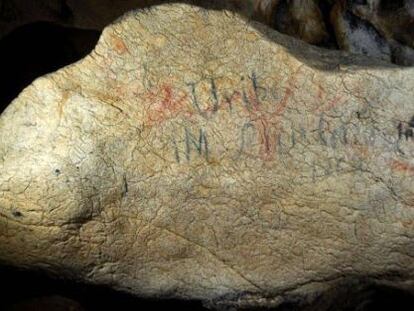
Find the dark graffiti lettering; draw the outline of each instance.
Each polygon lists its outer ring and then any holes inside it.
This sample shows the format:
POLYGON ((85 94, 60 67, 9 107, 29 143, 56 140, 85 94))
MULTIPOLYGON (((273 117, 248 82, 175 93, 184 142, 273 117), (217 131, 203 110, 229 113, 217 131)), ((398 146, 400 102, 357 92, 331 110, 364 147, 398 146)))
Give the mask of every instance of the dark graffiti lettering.
MULTIPOLYGON (((317 110, 319 115, 309 114, 301 119, 300 110, 292 106, 288 106, 289 94, 293 92, 288 88, 281 92, 277 89, 261 87, 257 74, 254 70, 250 75, 243 76, 240 80, 242 85, 236 89, 220 89, 220 84, 217 78, 208 78, 196 83, 189 83, 192 110, 209 122, 222 109, 232 113, 237 113, 238 117, 244 116, 245 120, 238 126, 234 135, 237 139, 232 146, 237 157, 255 152, 265 160, 275 159, 273 155, 279 155, 279 159, 292 159, 285 156, 303 159, 308 147, 314 146, 318 149, 330 149, 332 154, 337 154, 344 147, 348 151, 355 150, 355 154, 367 153, 367 149, 371 147, 380 146, 388 151, 403 152, 405 142, 414 141, 414 115, 409 121, 396 123, 396 132, 390 133, 379 127, 376 122, 369 123, 370 117, 369 110, 350 111, 331 109, 339 104, 335 102, 324 103, 330 109, 317 110), (261 105, 266 97, 276 100, 281 105, 275 111, 261 105), (282 116, 287 107, 293 111, 292 121, 282 116), (207 96, 201 97, 202 90, 207 91, 207 96), (286 125, 287 121, 291 123, 290 128, 286 125), (297 110, 297 117, 293 112, 297 110)), ((179 141, 173 140, 174 156, 177 163, 182 163, 184 158, 189 162, 195 154, 208 159, 214 157, 210 149, 209 143, 216 142, 213 136, 208 138, 205 130, 201 129, 194 133, 186 127, 184 139, 179 141)), ((325 165, 325 173, 337 170, 344 159, 335 164, 325 165)), ((223 146, 218 146, 218 150, 222 150, 223 146)))
POLYGON ((397 127, 398 133, 398 137, 400 140, 403 136, 403 126, 401 122, 400 122, 397 127))
POLYGON ((404 137, 406 141, 414 139, 414 115, 410 120, 410 121, 406 123, 406 126, 401 122, 400 121, 397 127, 398 135, 398 139, 400 140, 404 137))
POLYGON ((291 140, 291 148, 294 148, 296 144, 296 137, 294 129, 292 127, 291 140))
POLYGON ((319 120, 318 130, 318 134, 321 142, 326 146, 328 145, 327 142, 327 140, 325 136, 325 124, 324 115, 322 114, 319 120))
POLYGON ((218 97, 217 90, 214 79, 211 79, 211 90, 214 102, 213 111, 213 112, 217 112, 219 108, 219 101, 218 97))
POLYGON ((204 154, 204 156, 208 161, 209 152, 209 148, 208 143, 207 136, 204 130, 202 129, 199 130, 199 136, 198 138, 192 134, 188 128, 186 128, 185 131, 186 158, 188 162, 189 161, 191 160, 191 154, 193 150, 194 146, 200 156, 204 154))
POLYGON ((179 151, 176 140, 175 139, 174 137, 172 141, 173 143, 173 145, 175 158, 178 164, 179 162, 180 164, 180 158, 179 151))
POLYGON ((250 81, 251 79, 253 90, 255 95, 256 103, 259 104, 259 88, 257 80, 257 77, 255 72, 253 72, 251 76, 249 76, 250 81))
MULTIPOLYGON (((215 80, 212 77, 210 80, 210 84, 211 96, 212 106, 206 105, 206 107, 202 107, 197 94, 197 84, 195 83, 190 83, 188 84, 190 88, 192 97, 192 104, 194 108, 195 108, 199 115, 206 119, 209 119, 213 116, 218 112, 220 106, 219 95, 215 80)), ((228 100, 231 101, 231 99, 228 100)))
POLYGON ((194 83, 190 83, 189 85, 191 89, 192 99, 192 103, 195 108, 200 115, 205 118, 207 118, 207 116, 206 112, 201 109, 199 104, 196 92, 196 84, 194 83))
POLYGON ((263 87, 261 86, 259 82, 258 76, 254 70, 249 78, 251 82, 255 97, 257 105, 258 104, 260 104, 260 102, 268 99, 267 97, 272 90, 267 89, 269 88, 263 87))
POLYGON ((249 110, 247 111, 251 111, 252 110, 251 105, 251 103, 245 91, 243 89, 243 97, 242 95, 243 102, 245 105, 245 107, 249 110))

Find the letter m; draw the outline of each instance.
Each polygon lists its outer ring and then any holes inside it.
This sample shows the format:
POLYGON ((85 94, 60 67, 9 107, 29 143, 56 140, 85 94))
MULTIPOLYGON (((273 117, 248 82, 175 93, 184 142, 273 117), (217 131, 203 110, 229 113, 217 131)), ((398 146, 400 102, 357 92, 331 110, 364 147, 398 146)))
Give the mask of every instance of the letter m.
POLYGON ((192 134, 188 128, 186 128, 185 131, 186 154, 186 157, 189 162, 191 159, 191 152, 196 151, 200 156, 204 156, 208 161, 208 154, 209 152, 208 147, 208 143, 206 134, 205 130, 201 129, 199 131, 198 137, 192 134))

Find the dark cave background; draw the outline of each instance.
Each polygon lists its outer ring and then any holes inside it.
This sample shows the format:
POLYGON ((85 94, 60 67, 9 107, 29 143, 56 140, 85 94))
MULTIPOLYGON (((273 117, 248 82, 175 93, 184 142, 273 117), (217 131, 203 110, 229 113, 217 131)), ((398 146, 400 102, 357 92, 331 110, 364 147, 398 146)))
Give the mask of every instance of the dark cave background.
MULTIPOLYGON (((49 276, 39 271, 25 271, 6 266, 0 266, 0 275, 3 288, 0 295, 0 310, 70 310, 74 311, 83 310, 151 310, 208 310, 198 301, 155 300, 141 299, 128 294, 115 291, 108 288, 83 284, 61 279, 57 276, 49 276)), ((0 99, 0 114, 11 101, 27 86, 36 78, 79 60, 91 51, 99 38, 100 32, 95 30, 84 30, 59 26, 52 23, 40 22, 21 26, 0 40, 0 70, 1 76, 0 99)), ((334 311, 414 310, 414 296, 404 291, 382 286, 376 286, 366 280, 354 281, 343 287, 334 290, 323 297, 318 298, 312 305, 305 305, 298 303, 285 304, 274 310, 282 311, 295 310, 334 311)))
MULTIPOLYGON (((0 274, 3 287, 1 291, 0 310, 5 311, 82 311, 121 310, 132 311, 161 310, 200 311, 207 311, 200 301, 187 301, 155 299, 141 299, 129 294, 116 291, 104 286, 93 286, 59 278, 59 276, 50 276, 40 271, 26 271, 7 266, 0 266, 0 274)), ((307 304, 302 301, 293 301, 286 303, 275 309, 259 308, 254 311, 377 311, 381 310, 398 311, 414 311, 414 297, 408 292, 390 287, 375 285, 368 280, 345 280, 342 285, 319 297, 311 304, 307 304)), ((230 308, 225 311, 236 311, 230 308)))
POLYGON ((18 96, 18 94, 36 78, 55 71, 80 59, 87 55, 95 46, 100 36, 100 32, 95 30, 84 30, 59 26, 48 22, 37 22, 31 24, 25 25, 18 28, 0 40, 0 71, 1 75, 0 100, 0 113, 4 110, 11 101, 18 96))

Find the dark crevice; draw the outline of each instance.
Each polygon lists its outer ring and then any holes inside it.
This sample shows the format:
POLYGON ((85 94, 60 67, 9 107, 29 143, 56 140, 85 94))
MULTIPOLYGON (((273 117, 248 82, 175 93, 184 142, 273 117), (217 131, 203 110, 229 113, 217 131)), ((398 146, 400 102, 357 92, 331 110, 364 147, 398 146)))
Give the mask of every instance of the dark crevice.
POLYGON ((23 216, 23 215, 20 211, 16 211, 16 210, 12 212, 12 214, 13 216, 18 218, 23 216))
POLYGON ((380 5, 379 7, 381 11, 392 12, 398 11, 399 10, 404 9, 406 0, 382 0, 380 1, 380 5))
POLYGON ((320 47, 325 48, 338 50, 339 48, 337 41, 336 41, 334 28, 330 20, 330 13, 334 4, 329 1, 320 1, 319 4, 319 8, 322 14, 324 22, 328 35, 328 39, 320 45, 320 47))
POLYGON ((0 64, 2 79, 2 86, 0 89, 0 113, 4 110, 7 105, 27 86, 36 78, 57 70, 65 66, 75 62, 85 56, 94 48, 100 35, 99 31, 68 28, 45 22, 32 23, 19 28, 0 40, 0 64))
POLYGON ((123 310, 127 311, 131 310, 161 310, 202 311, 207 310, 202 306, 201 302, 195 301, 185 301, 165 299, 166 300, 147 299, 139 298, 129 294, 116 291, 104 286, 94 286, 55 277, 51 277, 40 271, 26 271, 6 266, 0 266, 0 274, 2 279, 2 283, 7 285, 2 291, 0 302, 0 310, 4 311, 19 310, 25 311, 32 310, 52 311, 59 310, 78 310, 69 308, 70 306, 60 309, 53 307, 48 308, 44 306, 40 309, 38 299, 44 297, 44 301, 54 297, 63 297, 80 305, 84 311, 105 310, 123 310))
MULTIPOLYGON (((60 278, 56 276, 50 276, 40 271, 26 271, 7 266, 0 266, 0 274, 2 278, 2 283, 7 285, 2 291, 2 298, 0 302, 0 310, 8 311, 15 310, 40 310, 44 311, 67 310, 83 310, 87 311, 102 310, 159 310, 202 311, 209 310, 199 301, 191 301, 164 299, 144 299, 125 293, 117 291, 105 286, 90 285, 60 278), (56 308, 55 297, 60 297, 60 301, 66 304, 65 299, 82 309, 56 308)), ((311 294, 307 297, 299 296, 286 296, 284 303, 277 307, 271 308, 245 308, 240 310, 285 311, 369 311, 390 310, 409 311, 414 310, 414 297, 412 293, 399 289, 383 285, 379 285, 367 280, 349 279, 345 280, 326 292, 315 295, 311 294)), ((237 310, 232 307, 223 305, 223 310, 237 310)))
POLYGON ((66 0, 61 0, 61 7, 59 13, 59 17, 64 21, 67 23, 73 21, 74 17, 73 13, 71 9, 67 3, 66 0))

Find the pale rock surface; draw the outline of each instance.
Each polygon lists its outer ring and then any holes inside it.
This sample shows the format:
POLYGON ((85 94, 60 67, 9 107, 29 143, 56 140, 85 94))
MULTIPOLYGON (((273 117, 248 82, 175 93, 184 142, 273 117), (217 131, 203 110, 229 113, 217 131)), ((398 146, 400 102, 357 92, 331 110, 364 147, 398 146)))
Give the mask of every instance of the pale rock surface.
POLYGON ((362 279, 412 290, 414 283, 414 105, 414 70, 380 63, 358 56, 318 49, 246 20, 230 12, 210 11, 186 5, 176 4, 132 12, 105 29, 96 49, 85 59, 37 80, 20 94, 0 117, 0 262, 31 269, 44 269, 56 274, 96 284, 103 284, 144 297, 170 297, 202 300, 212 307, 276 306, 288 300, 307 301, 349 279, 362 279))

